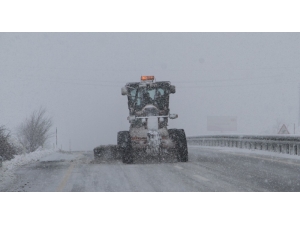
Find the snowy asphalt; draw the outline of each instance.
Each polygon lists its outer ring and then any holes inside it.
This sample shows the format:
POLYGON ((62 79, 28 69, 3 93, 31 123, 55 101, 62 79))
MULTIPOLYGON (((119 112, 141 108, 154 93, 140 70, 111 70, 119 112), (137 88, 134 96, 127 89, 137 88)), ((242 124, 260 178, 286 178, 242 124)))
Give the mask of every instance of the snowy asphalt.
POLYGON ((269 192, 274 191, 281 192, 290 191, 300 191, 300 157, 290 158, 265 154, 260 154, 259 152, 241 151, 228 151, 221 148, 195 147, 189 146, 189 162, 185 163, 172 162, 170 161, 162 163, 156 162, 140 162, 130 165, 124 164, 118 160, 114 160, 98 162, 93 162, 93 151, 81 152, 55 152, 51 155, 45 157, 36 162, 18 167, 14 172, 14 176, 9 184, 4 186, 0 191, 16 192, 20 191, 31 192, 53 192, 57 191, 76 192, 136 192, 140 191, 145 192, 229 192, 245 191, 256 192, 265 191, 269 192))

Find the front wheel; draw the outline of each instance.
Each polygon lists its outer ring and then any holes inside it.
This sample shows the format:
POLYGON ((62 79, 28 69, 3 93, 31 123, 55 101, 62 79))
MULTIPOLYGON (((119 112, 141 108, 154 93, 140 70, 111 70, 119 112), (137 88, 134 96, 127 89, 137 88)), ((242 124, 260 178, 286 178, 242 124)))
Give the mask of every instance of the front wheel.
POLYGON ((176 153, 178 161, 181 162, 187 162, 188 160, 188 151, 186 138, 185 131, 182 129, 169 129, 169 135, 175 144, 176 153))

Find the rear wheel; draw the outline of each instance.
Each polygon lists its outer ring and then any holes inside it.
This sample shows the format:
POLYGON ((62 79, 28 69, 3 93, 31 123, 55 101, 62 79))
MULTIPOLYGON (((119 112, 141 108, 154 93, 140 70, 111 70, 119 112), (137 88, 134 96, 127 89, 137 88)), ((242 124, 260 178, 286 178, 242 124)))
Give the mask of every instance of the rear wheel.
POLYGON ((129 131, 122 131, 118 132, 118 139, 117 141, 118 145, 118 149, 120 153, 121 151, 122 158, 122 162, 128 164, 134 163, 133 162, 133 157, 131 144, 131 140, 130 136, 129 131))
POLYGON ((185 131, 182 129, 169 129, 169 135, 175 144, 175 152, 177 156, 178 161, 181 162, 187 162, 188 160, 188 151, 186 138, 185 131))

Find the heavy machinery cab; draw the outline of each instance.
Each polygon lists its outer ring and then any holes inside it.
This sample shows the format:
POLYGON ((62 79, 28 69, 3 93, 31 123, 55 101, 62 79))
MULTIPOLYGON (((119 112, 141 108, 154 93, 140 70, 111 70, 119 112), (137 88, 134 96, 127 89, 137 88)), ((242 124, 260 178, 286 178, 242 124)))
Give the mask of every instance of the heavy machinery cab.
POLYGON ((129 119, 131 123, 131 127, 142 127, 142 117, 150 117, 154 116, 157 117, 161 117, 159 124, 159 128, 166 126, 168 121, 167 117, 169 116, 169 93, 175 93, 175 86, 171 85, 168 81, 154 82, 154 76, 141 76, 141 82, 127 83, 125 87, 122 88, 122 94, 127 95, 128 99, 129 117, 133 117, 135 119, 131 120, 129 119))
POLYGON ((139 83, 128 83, 126 86, 128 90, 128 105, 130 112, 131 115, 134 115, 140 111, 146 106, 148 105, 152 105, 156 107, 160 112, 161 115, 168 115, 169 107, 170 82, 157 82, 155 83, 146 83, 144 86, 139 83))

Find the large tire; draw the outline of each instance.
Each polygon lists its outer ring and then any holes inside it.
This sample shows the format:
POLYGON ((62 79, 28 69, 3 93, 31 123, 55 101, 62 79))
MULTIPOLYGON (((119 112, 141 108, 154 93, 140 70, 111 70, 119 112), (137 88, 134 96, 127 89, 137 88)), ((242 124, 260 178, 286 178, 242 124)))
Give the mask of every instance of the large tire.
POLYGON ((122 162, 128 164, 132 164, 133 162, 133 157, 131 144, 131 140, 130 136, 129 131, 120 131, 119 133, 118 131, 118 136, 117 141, 118 145, 118 149, 121 153, 122 157, 122 162))
POLYGON ((169 129, 168 132, 169 132, 169 136, 175 143, 175 151, 179 162, 187 162, 188 160, 188 151, 186 138, 185 131, 182 129, 169 129))

